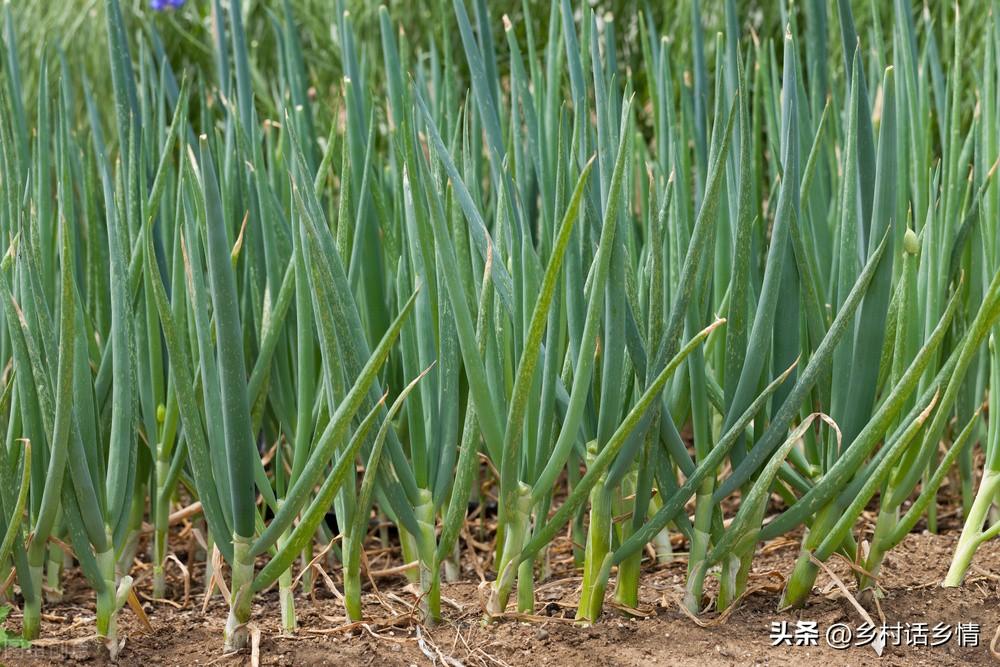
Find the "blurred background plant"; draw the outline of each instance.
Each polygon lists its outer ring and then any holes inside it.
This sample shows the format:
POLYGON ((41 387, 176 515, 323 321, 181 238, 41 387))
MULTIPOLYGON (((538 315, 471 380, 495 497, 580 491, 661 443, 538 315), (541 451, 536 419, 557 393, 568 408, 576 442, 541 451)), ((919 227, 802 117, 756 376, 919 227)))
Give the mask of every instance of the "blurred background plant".
MULTIPOLYGON (((38 2, 26 0, 6 0, 12 7, 26 99, 33 106, 39 71, 30 65, 40 62, 44 48, 54 46, 69 56, 73 67, 87 71, 96 90, 111 90, 110 72, 106 66, 107 44, 102 0, 73 0, 69 2, 38 2)), ((336 20, 338 3, 333 0, 249 0, 242 5, 255 86, 259 92, 269 86, 266 73, 275 71, 277 18, 286 3, 298 25, 308 78, 317 89, 337 93, 343 72, 336 20)), ((698 2, 667 3, 644 0, 589 1, 575 4, 578 22, 586 5, 600 16, 613 17, 620 64, 633 74, 632 84, 642 100, 646 96, 639 31, 644 17, 672 38, 678 62, 690 62, 692 13, 698 2)), ((193 66, 209 71, 213 68, 211 2, 204 0, 128 0, 122 3, 123 18, 132 30, 146 32, 153 22, 176 69, 193 66)), ((450 39, 452 49, 459 50, 457 22, 448 0, 389 0, 385 4, 394 25, 401 25, 411 44, 426 46, 432 42, 439 47, 450 39)), ((858 33, 871 37, 862 43, 866 68, 880 71, 893 36, 892 3, 875 0, 855 0, 851 3, 858 33)), ((509 16, 519 42, 528 28, 536 35, 547 35, 550 13, 548 0, 489 3, 491 25, 500 26, 502 14, 509 16)), ((367 62, 380 62, 378 3, 361 0, 344 0, 344 6, 351 14, 367 62)), ((755 34, 780 34, 790 15, 782 3, 736 0, 738 14, 755 34)), ((955 12, 949 2, 913 3, 914 13, 926 12, 936 29, 938 52, 952 53, 955 12)), ((977 51, 990 24, 988 2, 961 2, 964 41, 969 52, 977 51)), ((723 2, 706 1, 699 8, 706 36, 724 29, 723 2)), ((830 40, 828 58, 835 78, 841 76, 843 59, 839 40, 830 40)), ((793 12, 805 36, 815 0, 800 0, 804 10, 793 12)), ((496 42, 498 63, 510 57, 505 40, 496 42)), ((705 39, 704 49, 709 63, 714 59, 715 40, 705 39)), ((963 86, 967 103, 974 104, 974 86, 963 86)), ((975 71, 971 68, 959 70, 973 84, 975 71)), ((368 83, 378 90, 384 82, 372 78, 368 83)), ((269 96, 257 95, 258 104, 269 96)))

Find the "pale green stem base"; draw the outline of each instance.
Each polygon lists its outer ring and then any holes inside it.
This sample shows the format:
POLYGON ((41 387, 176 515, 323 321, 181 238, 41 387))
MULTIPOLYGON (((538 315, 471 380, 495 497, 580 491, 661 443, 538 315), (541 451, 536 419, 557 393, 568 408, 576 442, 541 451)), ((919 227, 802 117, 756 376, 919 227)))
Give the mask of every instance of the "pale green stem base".
POLYGON ((534 564, 533 559, 527 559, 518 565, 517 590, 517 610, 521 613, 530 614, 534 612, 534 564))
MULTIPOLYGON (((937 502, 933 501, 928 505, 926 519, 928 532, 934 534, 938 534, 937 517, 937 502)), ((923 478, 923 486, 929 486, 929 482, 932 475, 932 471, 936 464, 936 456, 934 456, 928 468, 925 472, 923 478)))
POLYGON ((441 619, 440 572, 436 559, 435 511, 431 493, 424 489, 420 491, 421 497, 421 503, 415 508, 418 524, 421 530, 420 535, 416 536, 419 561, 419 569, 418 574, 422 599, 422 604, 426 622, 432 624, 439 623, 441 619))
POLYGON ((250 618, 252 595, 253 560, 250 556, 250 539, 234 535, 233 540, 233 561, 232 566, 230 611, 224 631, 224 652, 228 653, 246 649, 250 640, 247 626, 250 618))
POLYGON ((653 539, 652 543, 655 555, 656 562, 661 565, 669 563, 673 561, 674 557, 669 531, 665 529, 658 533, 653 539))
POLYGON ((518 496, 511 516, 507 516, 507 524, 504 529, 505 537, 497 571, 499 576, 493 583, 487 605, 487 616, 498 616, 504 613, 520 567, 520 556, 528 526, 531 507, 531 488, 520 482, 518 489, 518 496))
MULTIPOLYGON (((399 535, 404 563, 411 563, 419 560, 419 551, 416 537, 412 535, 400 526, 399 531, 399 535)), ((408 583, 419 584, 419 571, 411 568, 405 572, 408 583)))
POLYGON ((873 578, 877 578, 887 549, 886 544, 891 535, 895 531, 899 518, 898 508, 883 507, 880 511, 864 568, 871 576, 871 578, 863 575, 858 579, 859 590, 863 591, 874 586, 875 582, 873 578))
POLYGON ((291 567, 282 573, 279 577, 279 600, 281 613, 283 633, 287 635, 294 635, 297 629, 297 620, 294 596, 293 579, 291 567))
POLYGON ((723 611, 731 605, 742 596, 746 588, 752 563, 753 552, 752 548, 748 553, 738 555, 732 554, 723 559, 717 607, 718 611, 723 611))
POLYGON ((53 544, 48 550, 48 559, 46 565, 46 585, 44 590, 46 602, 51 603, 58 603, 63 599, 62 576, 65 555, 59 547, 53 544))
MULTIPOLYGON (((638 600, 639 578, 642 555, 641 550, 622 561, 618 566, 614 595, 614 599, 619 605, 633 609, 638 607, 638 600)), ((623 483, 618 497, 613 503, 615 516, 629 516, 617 526, 618 543, 624 543, 633 533, 633 521, 631 516, 635 511, 635 478, 630 475, 623 483), (633 495, 631 500, 625 498, 633 495)))
POLYGON ((490 588, 490 593, 486 605, 486 619, 487 621, 500 616, 505 612, 508 600, 516 580, 517 568, 509 563, 506 567, 500 570, 500 574, 490 588))
POLYGON ((461 577, 460 558, 460 550, 457 543, 452 551, 450 556, 443 562, 444 570, 444 577, 446 582, 450 583, 454 583, 459 581, 461 577))
POLYGON ((982 541, 984 524, 995 496, 1000 486, 1000 471, 994 471, 986 469, 974 501, 970 509, 965 523, 948 572, 942 584, 946 587, 956 587, 961 585, 966 572, 970 566, 975 553, 982 541))
POLYGON ((344 603, 348 619, 352 622, 362 621, 363 617, 361 598, 361 590, 360 567, 351 567, 351 563, 353 559, 347 556, 347 549, 352 547, 346 539, 344 545, 345 561, 345 565, 343 573, 344 603))
POLYGON ((20 583, 24 597, 24 602, 22 610, 22 637, 27 640, 33 640, 39 638, 41 615, 41 602, 40 585, 43 575, 43 569, 41 565, 30 565, 26 580, 22 579, 20 583))
POLYGON ((589 586, 589 593, 586 608, 581 604, 577 614, 577 620, 585 625, 591 625, 599 619, 603 609, 603 603, 613 561, 613 554, 609 549, 603 560, 593 572, 592 580, 589 586))
MULTIPOLYGON (((139 547, 139 538, 142 532, 141 528, 144 514, 147 485, 136 488, 136 495, 131 507, 129 518, 129 528, 126 540, 116 564, 118 574, 123 577, 129 575, 139 547)), ((112 536, 109 531, 109 544, 112 536)))
MULTIPOLYGON (((671 562, 674 558, 673 549, 671 541, 669 528, 665 527, 654 536, 651 542, 657 564, 665 564, 671 562)), ((650 501, 647 511, 647 519, 652 518, 658 512, 662 505, 659 495, 655 495, 650 501)))
POLYGON ((707 527, 711 520, 711 489, 707 495, 700 494, 696 507, 695 525, 692 534, 688 568, 688 578, 684 602, 685 606, 691 613, 696 614, 700 613, 704 588, 704 580, 708 570, 702 565, 707 555, 710 533, 707 527), (708 517, 702 516, 704 512, 708 517))
POLYGON ((614 598, 617 603, 625 607, 633 609, 637 608, 639 602, 638 595, 642 552, 640 551, 619 564, 617 575, 614 598))
MULTIPOLYGON (((292 568, 287 568, 279 577, 279 602, 281 613, 283 634, 292 635, 297 631, 297 622, 294 596, 292 568)), ((288 531, 277 540, 277 547, 280 552, 287 542, 289 535, 288 531)))
MULTIPOLYGON (((95 554, 103 581, 103 586, 96 594, 96 624, 98 635, 103 638, 112 662, 116 661, 120 647, 117 619, 119 611, 126 602, 131 591, 133 581, 131 576, 125 575, 117 582, 116 566, 113 549, 95 554)), ((111 542, 109 530, 108 542, 111 542)))
POLYGON ((285 635, 294 635, 297 629, 297 621, 294 597, 294 591, 292 587, 292 574, 289 569, 279 577, 279 598, 282 622, 282 629, 285 635))
POLYGON ((812 560, 810 551, 803 549, 797 560, 792 573, 787 582, 779 604, 779 610, 802 607, 810 595, 818 573, 818 568, 812 560))
POLYGON ((707 571, 707 560, 701 559, 691 567, 690 566, 685 587, 685 594, 683 602, 686 609, 691 610, 694 606, 698 611, 690 612, 696 614, 700 611, 700 605, 703 589, 703 584, 707 571))
POLYGON ((606 583, 600 581, 599 572, 610 550, 611 526, 611 495, 605 488, 603 476, 591 491, 591 519, 587 537, 582 588, 580 600, 575 620, 591 623, 595 622, 601 613, 606 583))
POLYGON ((163 484, 169 473, 169 461, 158 460, 156 466, 156 472, 157 490, 153 500, 155 504, 154 513, 154 523, 155 527, 152 558, 153 580, 152 596, 157 599, 164 599, 166 592, 165 563, 168 544, 169 516, 167 500, 162 500, 165 496, 163 484))
POLYGON ((803 606, 809 598, 820 568, 812 561, 814 551, 819 547, 822 540, 834 526, 840 517, 832 503, 820 510, 811 528, 804 538, 800 549, 800 553, 791 575, 786 583, 779 605, 779 609, 797 608, 803 606))
POLYGON ((155 599, 160 600, 164 598, 166 594, 166 584, 165 569, 162 564, 153 564, 153 571, 152 596, 155 599))
MULTIPOLYGON (((315 576, 312 568, 310 567, 303 572, 301 579, 302 591, 304 595, 311 595, 313 591, 315 583, 315 576)), ((308 566, 314 556, 312 542, 303 549, 302 556, 302 565, 304 568, 308 566)))
MULTIPOLYGON (((535 597, 535 557, 522 561, 518 566, 517 589, 517 612, 528 614, 534 613, 535 597)), ((532 530, 530 517, 524 520, 524 535, 522 545, 531 538, 532 530)))
POLYGON ((363 545, 350 534, 344 533, 342 544, 344 603, 348 619, 352 622, 362 621, 363 616, 361 594, 360 556, 363 545))
POLYGON ((540 570, 539 578, 542 582, 548 580, 552 575, 551 551, 548 545, 542 549, 540 557, 538 559, 540 570))

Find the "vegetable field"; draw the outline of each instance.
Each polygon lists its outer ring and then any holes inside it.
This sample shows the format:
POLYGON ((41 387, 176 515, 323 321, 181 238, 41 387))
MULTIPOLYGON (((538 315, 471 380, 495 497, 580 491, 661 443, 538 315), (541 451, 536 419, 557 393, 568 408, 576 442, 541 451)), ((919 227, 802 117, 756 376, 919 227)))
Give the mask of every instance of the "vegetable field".
POLYGON ((1000 625, 1000 353, 1000 3, 821 0, 769 3, 711 0, 676 3, 528 0, 506 9, 475 0, 378 7, 342 0, 86 0, 64 4, 7 0, 2 7, 0 114, 0 663, 40 665, 76 659, 127 664, 517 664, 800 664, 804 661, 963 664, 991 661, 1000 625), (886 629, 925 623, 956 626, 952 643, 893 641, 886 629), (824 631, 837 624, 875 627, 874 640, 835 647, 824 631), (815 620, 819 643, 796 639, 815 620))

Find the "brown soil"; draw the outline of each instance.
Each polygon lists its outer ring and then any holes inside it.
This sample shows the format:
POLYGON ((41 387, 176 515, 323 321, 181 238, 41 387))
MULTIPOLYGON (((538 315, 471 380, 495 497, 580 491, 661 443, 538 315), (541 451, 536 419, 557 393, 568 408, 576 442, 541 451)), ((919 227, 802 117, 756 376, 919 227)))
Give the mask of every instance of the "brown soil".
MULTIPOLYGON (((979 623, 982 627, 979 647, 959 647, 956 637, 940 648, 888 647, 880 659, 870 646, 836 651, 825 644, 824 631, 831 623, 862 624, 863 618, 826 573, 821 573, 809 606, 796 612, 776 613, 778 590, 796 555, 797 543, 786 538, 766 545, 756 559, 748 594, 736 612, 722 622, 707 613, 699 624, 680 611, 677 601, 683 593, 685 565, 683 560, 645 571, 640 592, 646 618, 629 617, 609 604, 599 624, 583 628, 572 623, 579 579, 569 567, 537 587, 537 618, 506 619, 485 627, 482 623, 479 586, 465 582, 443 586, 445 623, 431 629, 420 625, 414 596, 401 577, 380 579, 378 593, 368 590, 365 600, 371 623, 347 626, 341 604, 319 583, 315 597, 297 598, 300 630, 294 637, 280 636, 276 591, 266 593, 255 607, 253 617, 260 634, 258 657, 261 665, 484 665, 676 665, 680 667, 714 665, 936 665, 993 664, 989 646, 999 624, 1000 547, 990 543, 981 548, 963 589, 942 589, 937 585, 947 569, 956 539, 956 535, 912 535, 887 557, 880 582, 886 594, 878 603, 887 623, 979 623), (770 623, 787 621, 792 630, 797 620, 818 621, 821 636, 817 647, 771 647, 770 623)), ((120 615, 125 644, 120 655, 120 665, 251 665, 252 655, 221 656, 221 636, 227 610, 217 592, 203 613, 201 593, 197 591, 182 609, 162 603, 144 603, 154 632, 146 632, 128 608, 120 615)), ((42 641, 30 650, 0 649, 0 665, 107 664, 107 650, 93 634, 93 604, 82 585, 74 579, 67 584, 66 602, 46 606, 42 641)), ((834 558, 830 568, 853 589, 853 578, 846 563, 834 558)), ((174 581, 171 590, 175 605, 183 598, 181 583, 174 581)), ((17 631, 20 619, 15 611, 8 623, 8 631, 17 631)), ((148 591, 148 575, 139 572, 138 589, 148 591)), ((879 623, 878 609, 872 604, 872 616, 879 623)), ((476 578, 471 566, 467 578, 476 578)))

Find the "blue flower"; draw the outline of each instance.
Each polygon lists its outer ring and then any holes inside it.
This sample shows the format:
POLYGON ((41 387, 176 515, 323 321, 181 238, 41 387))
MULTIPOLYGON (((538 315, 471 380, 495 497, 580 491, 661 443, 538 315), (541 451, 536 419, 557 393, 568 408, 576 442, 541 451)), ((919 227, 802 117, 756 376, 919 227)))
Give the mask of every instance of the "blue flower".
POLYGON ((150 0, 150 8, 156 11, 161 11, 177 9, 183 6, 186 0, 150 0))

